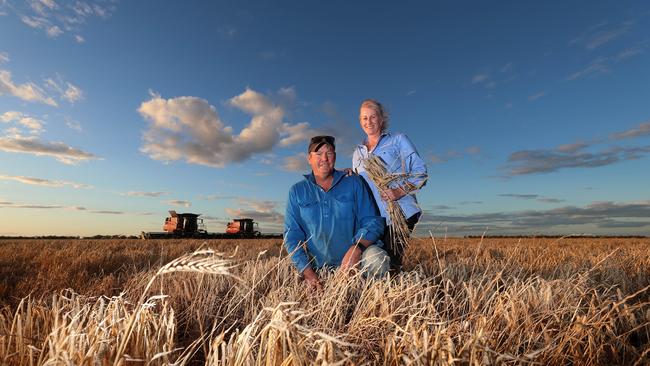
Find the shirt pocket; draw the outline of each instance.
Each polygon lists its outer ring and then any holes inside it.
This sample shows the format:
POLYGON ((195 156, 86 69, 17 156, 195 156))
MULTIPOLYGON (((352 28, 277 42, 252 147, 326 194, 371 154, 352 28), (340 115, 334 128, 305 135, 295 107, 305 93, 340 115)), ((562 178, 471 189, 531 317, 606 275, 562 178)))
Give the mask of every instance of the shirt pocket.
POLYGON ((402 171, 402 164, 400 156, 400 152, 398 148, 394 145, 390 145, 380 150, 376 154, 384 163, 388 172, 397 173, 402 171))
POLYGON ((302 217, 307 217, 311 219, 312 219, 318 216, 318 202, 315 200, 302 200, 304 201, 299 201, 298 204, 300 211, 302 217))
POLYGON ((333 197, 332 203, 335 205, 334 210, 336 217, 349 219, 353 219, 355 213, 354 196, 350 193, 345 194, 333 197))

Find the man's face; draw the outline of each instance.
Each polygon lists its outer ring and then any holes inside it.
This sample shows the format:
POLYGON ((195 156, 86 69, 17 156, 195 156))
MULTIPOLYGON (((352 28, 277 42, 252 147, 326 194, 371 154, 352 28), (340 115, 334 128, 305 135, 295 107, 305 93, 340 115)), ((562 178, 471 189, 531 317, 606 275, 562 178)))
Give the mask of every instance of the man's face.
POLYGON ((313 152, 309 153, 308 157, 308 161, 315 175, 323 177, 332 174, 334 167, 336 158, 336 154, 331 146, 327 144, 323 144, 320 148, 313 152))

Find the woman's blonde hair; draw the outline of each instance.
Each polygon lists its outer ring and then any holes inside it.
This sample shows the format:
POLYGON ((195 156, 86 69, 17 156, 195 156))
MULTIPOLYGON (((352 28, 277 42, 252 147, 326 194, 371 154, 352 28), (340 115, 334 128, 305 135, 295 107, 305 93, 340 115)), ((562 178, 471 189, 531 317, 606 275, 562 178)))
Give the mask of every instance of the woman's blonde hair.
POLYGON ((360 109, 365 107, 373 109, 377 111, 382 120, 382 124, 381 131, 384 132, 387 130, 389 123, 389 114, 386 110, 384 106, 378 101, 374 99, 365 99, 361 104, 360 109))

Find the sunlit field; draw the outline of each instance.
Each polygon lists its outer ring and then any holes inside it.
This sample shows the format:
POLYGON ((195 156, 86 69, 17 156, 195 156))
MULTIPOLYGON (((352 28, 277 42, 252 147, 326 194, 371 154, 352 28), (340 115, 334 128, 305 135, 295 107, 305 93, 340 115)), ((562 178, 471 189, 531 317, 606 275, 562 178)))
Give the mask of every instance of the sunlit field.
POLYGON ((280 240, 0 240, 0 363, 10 365, 82 364, 89 365, 202 365, 419 364, 649 365, 650 349, 650 239, 581 238, 463 239, 412 239, 403 273, 380 280, 367 280, 358 275, 350 277, 337 273, 322 273, 325 291, 315 292, 303 286, 282 249, 280 240))

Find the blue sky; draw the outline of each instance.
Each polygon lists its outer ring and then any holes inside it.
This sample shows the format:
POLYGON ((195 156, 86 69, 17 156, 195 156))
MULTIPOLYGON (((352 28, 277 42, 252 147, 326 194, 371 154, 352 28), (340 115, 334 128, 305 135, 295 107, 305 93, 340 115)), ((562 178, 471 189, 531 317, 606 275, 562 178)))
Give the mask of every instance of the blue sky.
POLYGON ((308 170, 305 161, 306 139, 315 134, 328 133, 337 136, 337 168, 349 167, 352 148, 364 137, 358 123, 358 106, 364 98, 379 98, 391 112, 391 130, 408 134, 427 162, 431 178, 418 197, 425 214, 418 228, 419 235, 514 234, 650 234, 650 4, 642 1, 620 3, 608 1, 552 2, 388 2, 120 1, 0 0, 0 235, 56 235, 137 234, 142 230, 159 231, 168 210, 202 213, 210 232, 222 232, 230 218, 254 217, 264 232, 281 232, 287 189, 308 170))

